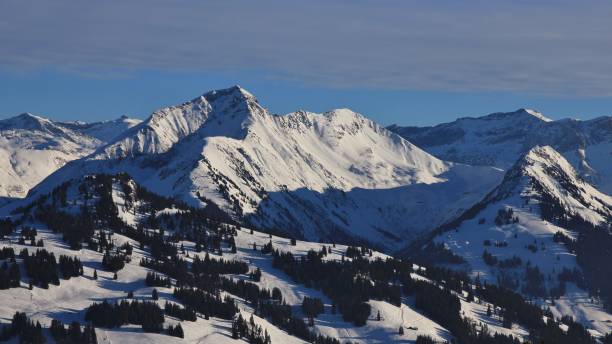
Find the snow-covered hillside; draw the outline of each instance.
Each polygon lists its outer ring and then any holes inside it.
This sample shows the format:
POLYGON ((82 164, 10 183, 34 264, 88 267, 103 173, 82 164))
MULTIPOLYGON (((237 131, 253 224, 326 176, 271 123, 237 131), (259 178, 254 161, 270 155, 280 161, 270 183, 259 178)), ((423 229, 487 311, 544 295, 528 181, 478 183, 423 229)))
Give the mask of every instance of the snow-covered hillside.
POLYGON ((47 179, 37 190, 48 191, 60 182, 88 173, 103 171, 111 173, 128 172, 140 183, 157 193, 174 196, 196 206, 209 198, 240 220, 260 227, 314 240, 323 239, 330 241, 366 241, 387 249, 394 249, 423 232, 431 229, 458 215, 477 201, 497 184, 501 177, 500 170, 487 167, 474 167, 441 161, 361 115, 344 108, 320 114, 301 111, 282 116, 270 114, 250 93, 237 86, 229 89, 210 92, 188 103, 155 112, 150 118, 88 157, 70 164, 47 179))
POLYGON ((443 244, 454 253, 464 258, 471 275, 483 282, 496 283, 538 298, 542 304, 548 306, 556 316, 564 311, 569 312, 577 319, 592 324, 592 328, 602 334, 610 332, 612 317, 603 308, 601 299, 591 297, 584 287, 591 287, 588 283, 580 288, 575 284, 584 284, 580 266, 577 261, 577 253, 563 242, 563 236, 576 240, 580 234, 583 221, 602 231, 608 231, 612 222, 612 197, 602 193, 581 179, 568 162, 551 147, 534 147, 508 171, 502 183, 481 202, 472 208, 468 215, 434 238, 435 242, 443 244), (543 300, 548 294, 560 298, 551 303, 543 300))
POLYGON ((140 121, 123 117, 118 120, 88 124, 79 122, 69 123, 56 122, 33 114, 25 113, 18 116, 0 121, 0 197, 22 198, 26 196, 27 192, 50 174, 70 161, 83 157, 93 152, 96 148, 140 121))
POLYGON ((504 113, 496 113, 477 118, 469 117, 431 127, 404 127, 393 125, 388 128, 441 159, 475 165, 495 166, 504 169, 511 167, 515 161, 536 145, 548 145, 560 152, 584 178, 604 192, 612 195, 612 117, 601 117, 585 121, 570 119, 553 121, 534 110, 520 109, 514 112, 504 113))
MULTIPOLYGON (((17 287, 0 291, 0 323, 8 323, 15 312, 24 312, 30 318, 48 327, 52 320, 61 320, 65 325, 77 320, 83 324, 87 309, 93 302, 131 300, 153 301, 163 308, 166 301, 187 306, 173 291, 181 286, 171 277, 172 286, 157 286, 159 300, 152 299, 153 287, 147 281, 147 274, 164 269, 142 264, 142 260, 173 261, 153 253, 153 245, 144 232, 176 248, 176 256, 192 266, 197 259, 206 262, 208 258, 247 263, 249 273, 227 275, 234 281, 246 281, 268 291, 278 289, 284 302, 299 319, 306 319, 301 306, 305 297, 321 299, 324 311, 313 319, 312 332, 345 342, 360 343, 414 343, 418 336, 427 336, 440 342, 454 339, 454 334, 425 315, 412 294, 402 296, 398 305, 382 300, 371 299, 367 301, 370 307, 368 320, 362 327, 345 321, 333 302, 324 291, 298 283, 275 265, 273 256, 263 251, 267 245, 280 252, 290 252, 297 258, 325 250, 322 260, 326 262, 351 261, 349 246, 293 240, 219 222, 210 209, 198 222, 188 224, 195 210, 175 201, 148 193, 126 175, 109 176, 97 175, 69 181, 29 206, 18 209, 11 216, 18 228, 0 243, 1 248, 11 248, 16 254, 27 248, 30 252, 43 248, 57 256, 77 257, 83 264, 82 275, 60 280, 59 285, 52 284, 46 289, 36 284, 29 289, 24 276, 17 287), (58 216, 94 217, 93 237, 84 237, 84 247, 73 247, 73 230, 88 231, 86 222, 72 229, 68 224, 56 228, 58 216), (101 246, 110 244, 114 247, 105 255, 125 255, 125 267, 119 269, 116 276, 102 264, 105 254, 101 246), (205 240, 196 242, 190 239, 194 235, 213 236, 223 232, 219 248, 205 240), (38 248, 20 240, 25 228, 30 232, 36 228, 35 240, 42 240, 38 248), (261 276, 255 280, 250 273, 259 269, 261 276)), ((126 325, 118 328, 96 327, 98 343, 234 343, 231 320, 198 313, 195 323, 166 314, 163 327, 180 323, 184 332, 184 338, 171 337, 165 333, 143 332, 137 325, 126 325)), ((500 308, 482 299, 470 298, 467 291, 453 292, 459 301, 463 318, 488 336, 497 333, 524 340, 529 333, 520 323, 504 328, 499 313, 487 314, 487 310, 500 308)), ((245 298, 222 288, 222 294, 233 298, 243 319, 249 319, 254 312, 253 322, 268 333, 272 343, 306 343, 301 339, 274 324, 269 317, 264 316, 245 298)), ((444 284, 425 277, 428 271, 415 265, 409 271, 409 278, 431 284, 434 290, 445 289, 444 284)), ((389 258, 386 254, 372 251, 362 257, 372 262, 389 258)), ((15 260, 24 269, 21 253, 15 260)), ((43 334, 50 340, 50 332, 44 329, 43 334)), ((178 269, 167 271, 172 277, 178 269)), ((559 315, 567 314, 563 309, 559 315)))

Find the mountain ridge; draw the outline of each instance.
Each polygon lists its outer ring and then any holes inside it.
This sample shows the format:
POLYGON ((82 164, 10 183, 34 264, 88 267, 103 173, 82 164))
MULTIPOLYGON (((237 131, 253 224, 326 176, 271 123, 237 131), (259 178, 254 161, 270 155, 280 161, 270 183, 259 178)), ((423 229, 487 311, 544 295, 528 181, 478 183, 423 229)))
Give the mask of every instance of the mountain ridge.
POLYGON ((584 178, 608 194, 612 194, 612 169, 609 163, 612 153, 612 117, 604 116, 584 121, 569 119, 547 121, 529 114, 523 109, 508 113, 496 113, 480 117, 467 117, 429 127, 404 127, 393 125, 388 128, 406 138, 435 156, 445 160, 477 165, 486 165, 506 169, 513 165, 515 161, 535 146, 551 146, 561 153, 584 178), (515 120, 516 114, 523 113, 524 120, 515 120))

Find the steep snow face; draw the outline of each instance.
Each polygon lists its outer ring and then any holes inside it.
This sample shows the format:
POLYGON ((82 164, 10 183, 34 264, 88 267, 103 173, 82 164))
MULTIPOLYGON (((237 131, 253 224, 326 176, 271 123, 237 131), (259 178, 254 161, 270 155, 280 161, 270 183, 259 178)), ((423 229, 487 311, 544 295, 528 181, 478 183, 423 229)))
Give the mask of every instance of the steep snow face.
POLYGON ((154 154, 166 152, 176 143, 183 138, 195 132, 210 118, 209 128, 224 129, 214 124, 221 125, 225 116, 230 116, 229 120, 238 121, 249 109, 244 108, 245 104, 249 106, 255 106, 256 100, 252 95, 238 86, 227 89, 210 92, 183 104, 162 109, 155 112, 146 120, 127 131, 107 145, 103 146, 93 154, 92 158, 99 159, 120 158, 145 154, 154 154))
POLYGON ((15 117, 0 121, 0 196, 9 197, 23 197, 27 194, 28 190, 50 174, 70 161, 81 157, 90 153, 103 142, 95 138, 82 134, 63 125, 41 117, 26 113, 15 117))
MULTIPOLYGON (((420 149, 358 114, 346 109, 341 109, 322 114, 302 112, 292 113, 285 116, 273 116, 264 112, 261 116, 248 118, 247 134, 241 141, 225 136, 210 136, 207 123, 202 129, 204 140, 202 154, 225 175, 235 173, 240 160, 266 191, 278 191, 281 184, 289 191, 305 188, 321 192, 330 188, 346 191, 356 188, 376 189, 389 188, 415 183, 435 183, 443 180, 437 176, 449 170, 451 165, 434 158, 420 149)), ((191 145, 187 140, 182 146, 191 145)))
POLYGON ((238 87, 214 91, 181 106, 162 110, 94 154, 59 171, 39 188, 48 191, 57 183, 86 173, 126 171, 147 188, 159 193, 176 197, 195 205, 212 200, 244 222, 306 238, 339 241, 367 241, 389 250, 397 248, 424 231, 429 230, 456 216, 479 200, 501 180, 501 171, 487 167, 473 167, 441 161, 361 115, 347 109, 340 109, 321 114, 300 111, 281 116, 271 114, 248 92, 238 87), (172 114, 171 118, 196 118, 184 132, 168 129, 172 137, 161 145, 139 145, 145 142, 162 142, 160 138, 150 123, 171 123, 162 114, 172 114), (151 134, 145 141, 140 133, 151 134), (200 122, 199 128, 188 134, 200 122))
POLYGON ((612 163, 612 117, 602 117, 587 121, 581 121, 569 119, 553 121, 534 110, 522 109, 509 113, 497 113, 477 118, 462 118, 452 122, 430 127, 408 127, 392 126, 388 128, 441 159, 475 165, 487 165, 507 169, 518 159, 536 145, 550 145, 561 153, 584 178, 608 194, 612 194, 612 163))
MULTIPOLYGON (((555 218, 567 220, 578 217, 597 226, 605 228, 612 221, 612 198, 602 193, 581 179, 568 161, 551 147, 534 147, 508 171, 502 183, 481 202, 472 208, 471 215, 458 222, 453 230, 439 234, 433 241, 443 244, 454 253, 465 259, 473 276, 490 283, 497 283, 533 295, 534 288, 530 287, 526 281, 526 267, 537 268, 542 277, 542 287, 549 291, 559 290, 559 274, 565 269, 570 270, 579 269, 575 254, 569 252, 566 246, 553 238, 558 232, 575 239, 578 235, 574 228, 568 228, 546 221, 545 208, 555 207, 555 218), (495 263, 487 262, 484 257, 485 251, 495 259, 495 263)), ((568 281, 559 300, 553 305, 544 300, 539 301, 552 309, 556 316, 570 313, 580 321, 586 320, 600 335, 612 331, 611 319, 598 302, 592 303, 588 293, 568 281)))

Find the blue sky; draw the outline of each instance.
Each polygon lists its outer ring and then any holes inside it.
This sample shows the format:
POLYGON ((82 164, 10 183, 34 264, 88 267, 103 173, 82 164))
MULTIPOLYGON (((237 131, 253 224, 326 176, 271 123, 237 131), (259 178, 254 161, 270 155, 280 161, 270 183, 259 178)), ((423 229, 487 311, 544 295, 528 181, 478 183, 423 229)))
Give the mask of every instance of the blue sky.
POLYGON ((435 2, 403 1, 235 1, 211 2, 191 0, 148 0, 89 2, 66 0, 47 1, 9 0, 0 4, 0 119, 28 111, 56 119, 92 121, 115 118, 123 114, 143 118, 158 108, 183 102, 207 91, 239 84, 251 91, 274 113, 283 113, 303 109, 319 112, 340 107, 350 107, 383 124, 430 125, 463 116, 475 116, 497 111, 511 111, 521 107, 535 108, 551 118, 575 117, 584 119, 612 113, 612 4, 604 1, 439 1, 435 2))

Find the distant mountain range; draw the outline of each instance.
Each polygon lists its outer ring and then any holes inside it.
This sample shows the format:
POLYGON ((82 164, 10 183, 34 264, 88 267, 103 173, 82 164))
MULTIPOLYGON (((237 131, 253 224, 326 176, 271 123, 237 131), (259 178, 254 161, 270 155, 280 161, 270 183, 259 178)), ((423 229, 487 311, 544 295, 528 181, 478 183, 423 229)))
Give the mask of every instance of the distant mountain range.
POLYGON ((389 126, 388 129, 396 133, 440 159, 474 165, 492 166, 507 169, 532 148, 536 146, 551 146, 565 157, 582 177, 608 194, 612 194, 612 116, 606 116, 585 121, 570 119, 553 121, 534 110, 520 109, 514 112, 496 113, 477 118, 468 117, 430 127, 404 127, 396 125, 389 126))

